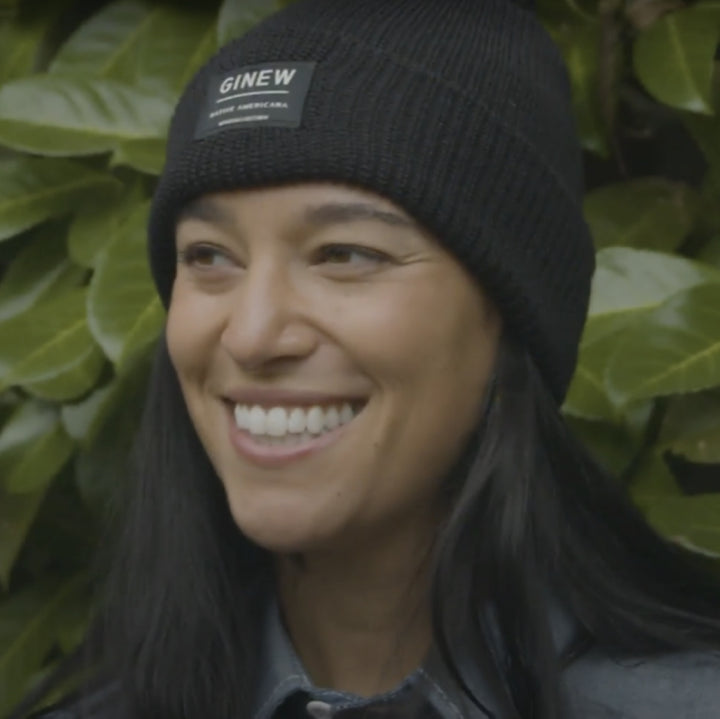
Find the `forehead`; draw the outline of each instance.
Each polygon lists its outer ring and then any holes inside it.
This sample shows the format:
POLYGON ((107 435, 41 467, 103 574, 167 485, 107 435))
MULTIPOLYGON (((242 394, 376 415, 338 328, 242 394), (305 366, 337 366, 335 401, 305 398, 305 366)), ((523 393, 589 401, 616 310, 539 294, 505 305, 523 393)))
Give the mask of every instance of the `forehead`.
POLYGON ((311 224, 323 224, 371 220, 422 231, 420 225, 401 208, 391 201, 373 192, 344 185, 329 183, 304 183, 295 185, 261 188, 244 188, 200 196, 187 204, 181 211, 178 218, 178 224, 191 219, 223 224, 236 222, 251 215, 275 221, 282 219, 311 224))

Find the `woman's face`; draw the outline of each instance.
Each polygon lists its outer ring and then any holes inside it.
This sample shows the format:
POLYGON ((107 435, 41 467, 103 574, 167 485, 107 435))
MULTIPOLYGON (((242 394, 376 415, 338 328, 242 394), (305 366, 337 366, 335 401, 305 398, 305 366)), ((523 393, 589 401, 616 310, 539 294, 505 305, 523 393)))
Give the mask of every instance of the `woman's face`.
POLYGON ((233 519, 246 536, 273 552, 297 552, 320 548, 422 522, 439 512, 441 481, 459 455, 478 418, 498 343, 500 322, 494 308, 458 262, 393 203, 367 192, 330 184, 306 184, 288 187, 235 191, 203 197, 186 208, 177 226, 178 267, 168 315, 167 336, 170 353, 193 424, 225 489, 233 519))

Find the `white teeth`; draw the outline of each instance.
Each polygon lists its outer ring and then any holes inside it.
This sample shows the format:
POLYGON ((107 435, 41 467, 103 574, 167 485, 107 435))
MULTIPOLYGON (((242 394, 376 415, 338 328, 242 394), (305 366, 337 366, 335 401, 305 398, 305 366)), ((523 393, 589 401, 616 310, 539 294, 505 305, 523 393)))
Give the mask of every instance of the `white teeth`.
POLYGON ((301 409, 295 408, 290 413, 288 424, 288 431, 293 434, 300 434, 306 431, 306 413, 301 409))
POLYGON ((311 408, 307 414, 307 431, 313 434, 321 434, 324 428, 324 424, 325 416, 323 410, 319 407, 315 406, 311 408))
POLYGON ((332 430, 351 421, 356 414, 350 403, 346 402, 341 405, 324 408, 317 406, 306 408, 296 408, 274 407, 266 409, 259 406, 235 405, 234 410, 235 424, 239 429, 249 431, 253 436, 270 438, 284 445, 291 436, 299 439, 316 436, 332 430))
POLYGON ((337 408, 331 406, 324 414, 324 425, 325 429, 330 430, 337 428, 340 424, 340 414, 337 408))
POLYGON ((286 410, 284 408, 276 407, 270 410, 266 416, 266 433, 271 436, 276 437, 281 437, 287 435, 288 425, 288 418, 286 410))
POLYGON ((255 406, 250 410, 249 419, 249 430, 252 435, 261 435, 266 434, 266 422, 267 414, 262 408, 255 406))
POLYGON ((250 411, 246 406, 242 405, 236 405, 234 411, 235 418, 236 424, 239 429, 248 430, 250 429, 250 411))
POLYGON ((340 413, 340 424, 346 424, 352 420, 354 416, 353 409, 349 403, 345 403, 342 407, 340 413))
POLYGON ((310 441, 316 438, 316 436, 306 432, 298 434, 288 434, 283 437, 272 437, 267 435, 254 437, 254 441, 260 444, 271 446, 297 446, 310 441))

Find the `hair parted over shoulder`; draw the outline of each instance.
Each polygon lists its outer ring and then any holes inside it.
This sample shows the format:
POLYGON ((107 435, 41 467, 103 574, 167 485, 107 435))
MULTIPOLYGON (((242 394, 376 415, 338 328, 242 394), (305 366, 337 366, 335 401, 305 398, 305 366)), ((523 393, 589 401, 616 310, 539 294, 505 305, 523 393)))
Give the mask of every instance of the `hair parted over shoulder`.
MULTIPOLYGON (((439 0, 302 0, 220 51, 190 84, 172 123, 167 164, 156 196, 150 226, 150 260, 161 297, 168 305, 176 266, 174 232, 178 215, 190 201, 209 192, 320 180, 350 183, 391 199, 430 230, 494 298, 506 323, 480 420, 442 484, 450 509, 432 545, 432 637, 456 681, 479 707, 483 704, 461 667, 470 656, 497 697, 501 719, 565 719, 561 671, 590 645, 623 657, 720 647, 720 584, 691 563, 682 549, 655 534, 621 487, 571 433, 559 409, 575 364, 594 264, 592 244, 582 216, 581 156, 573 135, 568 83, 558 54, 533 15, 530 0, 460 0, 447 9, 447 28, 438 19, 439 0), (245 121, 239 114, 235 129, 225 130, 202 112, 243 68, 284 61, 303 64, 302 117, 245 121), (399 114, 410 109, 411 118, 383 123, 352 94, 368 79, 362 72, 377 72, 377 92, 399 114), (559 652, 547 620, 547 597, 556 597, 576 624, 573 642, 559 652), (440 98, 458 111, 431 118, 427 98, 440 98), (430 48, 408 41, 407 28, 416 29, 430 48), (393 149, 390 156, 373 156, 378 147, 393 149), (473 96, 462 83, 477 77, 473 96), (477 70, 496 67, 496 77, 477 70)), ((233 519, 222 485, 193 426, 164 336, 159 342, 126 485, 120 488, 112 544, 102 558, 104 579, 98 609, 84 647, 54 680, 76 671, 83 677, 88 717, 102 704, 102 719, 251 719, 262 637, 259 629, 272 581, 272 555, 245 537, 233 519)), ((10 719, 20 719, 36 697, 31 697, 10 719)))

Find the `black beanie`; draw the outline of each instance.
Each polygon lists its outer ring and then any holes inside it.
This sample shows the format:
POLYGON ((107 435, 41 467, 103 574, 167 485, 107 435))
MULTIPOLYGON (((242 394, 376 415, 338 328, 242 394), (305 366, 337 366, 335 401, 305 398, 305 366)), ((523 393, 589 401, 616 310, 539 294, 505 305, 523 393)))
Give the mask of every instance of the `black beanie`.
MULTIPOLYGON (((180 100, 170 127, 167 161, 153 200, 149 230, 151 267, 162 301, 168 304, 176 267, 174 236, 178 212, 194 197, 216 191, 308 181, 333 181, 368 189, 393 201, 422 224, 463 263, 497 304, 508 330, 529 350, 557 401, 562 402, 575 367, 579 341, 586 314, 594 262, 593 245, 581 212, 583 190, 581 156, 572 116, 569 85, 561 55, 533 12, 507 0, 298 0, 221 49, 195 76, 180 100)), ((442 321, 442 306, 429 321, 442 321)))

